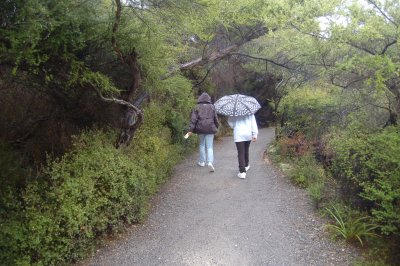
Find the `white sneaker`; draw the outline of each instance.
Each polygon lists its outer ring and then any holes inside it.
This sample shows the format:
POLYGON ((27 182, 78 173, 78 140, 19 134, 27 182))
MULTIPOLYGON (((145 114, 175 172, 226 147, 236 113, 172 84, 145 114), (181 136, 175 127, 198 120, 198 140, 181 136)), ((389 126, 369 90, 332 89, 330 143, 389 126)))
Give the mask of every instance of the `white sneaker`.
POLYGON ((198 162, 197 164, 202 167, 206 166, 205 165, 205 162, 198 162))
POLYGON ((245 179, 246 177, 246 172, 242 172, 244 173, 238 173, 238 175, 237 176, 242 179, 245 179))
POLYGON ((206 165, 210 168, 210 172, 214 172, 215 170, 215 169, 212 163, 210 162, 206 165))
POLYGON ((247 172, 250 168, 250 166, 249 164, 246 168, 245 166, 245 171, 247 172))

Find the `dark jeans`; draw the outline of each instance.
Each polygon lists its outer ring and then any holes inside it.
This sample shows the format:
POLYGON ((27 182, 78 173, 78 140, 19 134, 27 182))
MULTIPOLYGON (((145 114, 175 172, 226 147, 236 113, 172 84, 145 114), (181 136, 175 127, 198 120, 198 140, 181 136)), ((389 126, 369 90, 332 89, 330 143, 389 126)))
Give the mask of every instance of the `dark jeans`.
POLYGON ((237 148, 238 154, 239 172, 241 173, 246 172, 245 167, 247 167, 249 164, 249 148, 251 141, 245 141, 241 142, 235 142, 237 148))

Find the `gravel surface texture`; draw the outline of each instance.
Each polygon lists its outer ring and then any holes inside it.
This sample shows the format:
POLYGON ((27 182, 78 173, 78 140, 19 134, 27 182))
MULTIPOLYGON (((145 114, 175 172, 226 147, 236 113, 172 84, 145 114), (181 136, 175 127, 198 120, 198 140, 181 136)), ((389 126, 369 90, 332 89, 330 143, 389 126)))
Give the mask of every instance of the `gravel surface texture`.
POLYGON ((258 141, 250 145, 250 168, 245 179, 238 179, 237 174, 237 153, 232 137, 224 137, 215 143, 214 150, 216 171, 212 173, 205 167, 196 166, 197 153, 190 155, 175 168, 171 177, 153 199, 150 214, 143 223, 134 227, 117 240, 112 241, 100 249, 90 258, 79 265, 275 265, 351 265, 356 258, 356 251, 349 246, 332 241, 324 230, 324 221, 315 212, 305 190, 295 187, 263 156, 267 146, 273 140, 274 132, 273 128, 260 129, 258 141))

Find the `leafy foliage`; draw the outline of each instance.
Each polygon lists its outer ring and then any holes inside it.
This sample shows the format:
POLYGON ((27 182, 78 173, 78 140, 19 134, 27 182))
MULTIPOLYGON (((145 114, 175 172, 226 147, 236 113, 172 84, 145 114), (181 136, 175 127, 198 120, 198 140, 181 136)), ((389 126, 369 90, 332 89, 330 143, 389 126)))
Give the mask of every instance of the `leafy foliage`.
POLYGON ((373 134, 364 134, 348 135, 332 140, 332 144, 335 152, 335 160, 332 166, 332 170, 337 178, 345 184, 350 182, 352 185, 361 189, 360 196, 366 200, 366 205, 370 206, 372 214, 381 225, 382 233, 399 235, 400 207, 399 203, 400 191, 400 175, 399 170, 400 160, 399 153, 400 142, 398 128, 392 127, 373 134))
POLYGON ((324 189, 325 185, 324 180, 319 180, 315 182, 310 184, 307 189, 309 195, 313 201, 315 205, 316 208, 319 208, 320 203, 322 200, 324 196, 324 189))
POLYGON ((123 149, 115 149, 111 140, 115 139, 115 134, 111 131, 92 130, 83 133, 75 138, 72 150, 59 159, 51 160, 34 182, 30 182, 21 195, 10 186, 2 187, 1 212, 1 259, 3 263, 10 264, 50 265, 78 259, 95 237, 117 229, 124 222, 131 223, 140 221, 146 212, 149 198, 168 175, 172 167, 179 158, 180 149, 171 143, 171 132, 163 125, 167 118, 163 110, 155 106, 149 108, 145 118, 152 122, 141 128, 136 137, 135 146, 123 149))
POLYGON ((319 137, 335 122, 335 103, 334 98, 326 88, 303 88, 297 90, 291 91, 283 100, 280 106, 279 115, 283 125, 281 129, 287 136, 291 136, 295 133, 298 132, 305 135, 309 138, 314 138, 319 137))
POLYGON ((71 62, 78 59, 77 54, 83 51, 87 43, 103 35, 104 25, 101 21, 104 17, 101 13, 108 7, 100 1, 79 1, 71 0, 54 3, 43 1, 4 1, 6 6, 3 12, 5 12, 4 21, 0 30, 1 34, 4 38, 0 47, 1 60, 4 62, 12 62, 15 66, 15 70, 22 67, 36 73, 41 73, 47 75, 50 79, 52 74, 56 70, 47 64, 56 58, 65 62, 71 62))
POLYGON ((295 167, 293 169, 291 175, 295 182, 301 186, 308 187, 314 184, 323 182, 324 178, 324 171, 322 167, 318 165, 315 159, 312 155, 304 155, 294 162, 295 167))

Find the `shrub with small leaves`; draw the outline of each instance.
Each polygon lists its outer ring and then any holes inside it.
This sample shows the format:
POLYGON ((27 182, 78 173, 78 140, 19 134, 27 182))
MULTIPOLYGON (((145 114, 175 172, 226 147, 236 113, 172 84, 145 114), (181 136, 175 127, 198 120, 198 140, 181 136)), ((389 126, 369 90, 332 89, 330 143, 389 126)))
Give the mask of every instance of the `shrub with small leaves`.
POLYGON ((315 159, 312 154, 308 154, 299 158, 294 159, 293 162, 294 167, 291 171, 290 175, 293 180, 300 186, 307 187, 315 183, 323 182, 325 176, 324 169, 319 165, 315 159))
POLYGON ((362 200, 362 207, 370 209, 371 212, 377 223, 381 225, 382 232, 386 234, 392 234, 400 236, 400 136, 398 127, 391 127, 372 134, 361 133, 353 134, 345 134, 337 137, 331 141, 331 146, 334 151, 334 159, 331 170, 334 176, 343 186, 347 187, 352 186, 362 200))
POLYGON ((329 129, 329 127, 335 120, 334 112, 336 105, 334 95, 328 88, 320 88, 317 87, 313 88, 303 88, 291 91, 281 102, 278 112, 282 126, 279 130, 283 135, 290 136, 296 133, 304 134, 309 139, 317 138, 329 129))
POLYGON ((316 208, 319 208, 319 205, 323 197, 324 182, 322 180, 310 184, 307 189, 309 195, 313 201, 315 205, 316 208))
POLYGON ((148 208, 149 199, 169 174, 172 168, 180 157, 181 146, 172 143, 171 130, 165 126, 166 113, 155 106, 150 106, 145 113, 146 124, 139 129, 131 146, 117 149, 113 145, 116 135, 115 131, 93 130, 86 131, 74 138, 72 149, 59 159, 49 159, 48 163, 20 194, 13 186, 2 187, 1 206, 5 208, 0 209, 1 222, 0 259, 6 265, 57 265, 77 260, 97 236, 113 231, 125 223, 131 223, 139 221, 143 218, 148 208))

